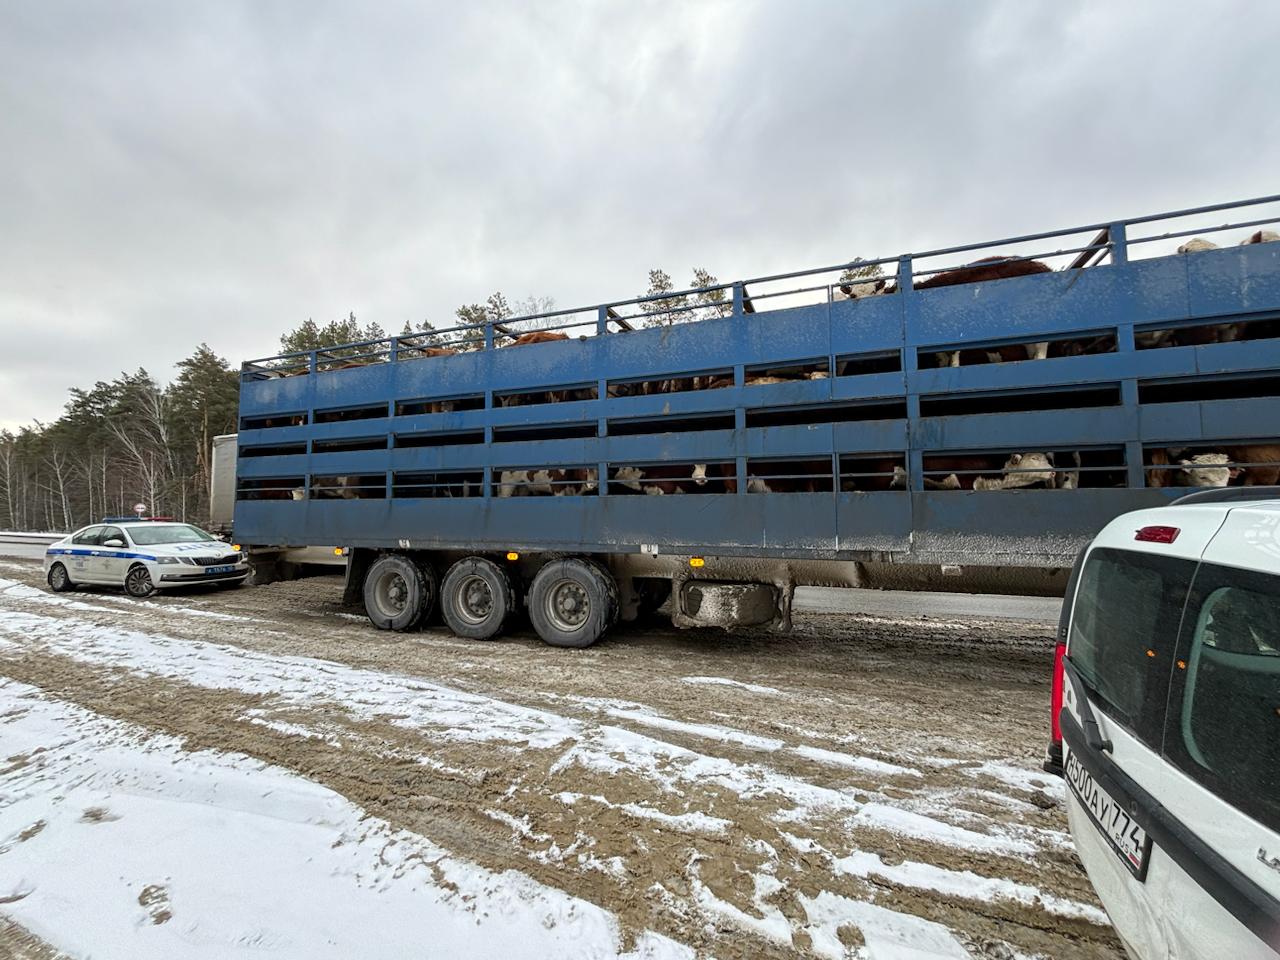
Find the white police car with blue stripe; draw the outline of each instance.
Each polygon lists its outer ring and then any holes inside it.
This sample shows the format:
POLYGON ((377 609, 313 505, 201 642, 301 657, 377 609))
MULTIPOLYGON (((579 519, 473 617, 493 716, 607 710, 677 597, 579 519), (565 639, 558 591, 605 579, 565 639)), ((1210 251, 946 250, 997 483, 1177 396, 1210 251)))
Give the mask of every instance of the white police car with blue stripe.
POLYGON ((147 597, 159 589, 200 584, 238 586, 247 578, 250 568, 243 553, 196 527, 185 523, 110 519, 102 523, 85 527, 50 545, 43 561, 48 586, 56 593, 71 590, 83 585, 121 586, 131 597, 147 597))

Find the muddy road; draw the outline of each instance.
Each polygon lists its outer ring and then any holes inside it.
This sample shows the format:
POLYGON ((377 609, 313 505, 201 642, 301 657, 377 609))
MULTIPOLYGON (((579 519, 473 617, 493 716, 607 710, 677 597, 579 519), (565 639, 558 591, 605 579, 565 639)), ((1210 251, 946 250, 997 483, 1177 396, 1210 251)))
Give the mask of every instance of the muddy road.
POLYGON ((108 591, 49 595, 33 561, 0 559, 0 676, 96 714, 178 737, 187 749, 242 753, 329 787, 369 813, 488 869, 516 871, 613 912, 625 932, 655 931, 704 955, 727 957, 867 956, 894 944, 929 950, 919 956, 1089 958, 1123 955, 1076 859, 1066 829, 1061 782, 1038 771, 1046 736, 1053 626, 1045 619, 800 612, 793 635, 676 630, 659 622, 627 627, 591 650, 546 648, 527 628, 498 642, 462 641, 435 629, 409 635, 382 634, 340 603, 340 579, 320 578, 231 591, 132 600, 108 591))

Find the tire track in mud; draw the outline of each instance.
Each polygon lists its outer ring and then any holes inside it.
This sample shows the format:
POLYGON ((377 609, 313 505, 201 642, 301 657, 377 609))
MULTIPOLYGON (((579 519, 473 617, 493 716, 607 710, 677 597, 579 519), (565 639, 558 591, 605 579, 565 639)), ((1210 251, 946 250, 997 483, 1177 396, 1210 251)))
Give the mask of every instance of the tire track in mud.
POLYGON ((74 610, 40 602, 9 604, 47 616, 242 648, 250 655, 319 657, 350 668, 414 677, 554 714, 592 730, 606 726, 739 768, 760 767, 819 789, 848 793, 851 807, 813 811, 790 823, 791 799, 768 791, 745 794, 713 778, 668 789, 649 769, 599 769, 599 751, 586 764, 564 761, 573 748, 451 741, 392 714, 358 717, 338 703, 218 689, 81 662, 37 650, 2 649, 0 671, 97 712, 185 738, 189 748, 243 752, 322 783, 373 813, 491 869, 514 869, 613 911, 630 930, 651 929, 721 955, 792 956, 807 952, 800 898, 828 892, 943 922, 978 956, 1001 956, 1009 947, 1057 958, 1122 956, 1109 927, 1009 898, 976 899, 894 880, 893 866, 928 863, 950 872, 948 884, 972 875, 1001 878, 1096 910, 1096 902, 1069 849, 1053 839, 1066 829, 1060 803, 1032 786, 1017 787, 979 769, 991 757, 1030 759, 1042 745, 1046 642, 1014 626, 879 623, 872 617, 799 617, 803 639, 677 633, 669 627, 626 633, 614 642, 566 656, 527 638, 478 645, 431 633, 392 639, 354 620, 336 617, 332 583, 302 581, 249 591, 140 604, 88 593, 75 599, 121 609, 121 614, 74 610), (1034 838, 1034 856, 970 850, 854 822, 857 804, 919 810, 961 829, 999 828, 1016 839, 1034 838), (757 917, 769 906, 791 921, 793 947, 778 944, 697 907, 699 885, 721 901, 757 917), (791 752, 797 744, 913 769, 921 774, 880 774, 834 766, 791 752), (783 749, 766 750, 634 720, 637 712, 695 727, 722 728, 783 743, 783 749), (854 852, 875 853, 890 875, 837 871, 832 862, 854 852), (764 693, 730 685, 685 683, 685 678, 710 676, 777 692, 764 693), (251 619, 233 622, 167 609, 178 605, 251 619), (781 886, 762 899, 760 877, 775 879, 781 886), (806 839, 821 850, 796 849, 806 839))

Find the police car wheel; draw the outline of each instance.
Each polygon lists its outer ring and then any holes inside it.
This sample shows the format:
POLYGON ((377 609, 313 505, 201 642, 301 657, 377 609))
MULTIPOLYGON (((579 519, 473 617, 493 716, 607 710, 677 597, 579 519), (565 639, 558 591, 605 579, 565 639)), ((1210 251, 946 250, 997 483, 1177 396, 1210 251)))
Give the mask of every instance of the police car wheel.
POLYGON ((47 581, 51 590, 55 592, 67 592, 75 589, 75 585, 72 581, 64 565, 60 563, 54 563, 48 572, 47 581))
POLYGON ((139 564, 130 569, 127 574, 124 583, 125 591, 131 596, 137 598, 145 598, 154 593, 156 589, 146 567, 139 564))

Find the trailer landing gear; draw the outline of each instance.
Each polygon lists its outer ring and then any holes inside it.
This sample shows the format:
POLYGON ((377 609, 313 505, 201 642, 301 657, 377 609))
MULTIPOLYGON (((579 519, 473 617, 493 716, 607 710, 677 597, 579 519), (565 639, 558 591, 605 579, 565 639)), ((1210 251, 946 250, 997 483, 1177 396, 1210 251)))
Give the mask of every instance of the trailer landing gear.
POLYGON ((420 565, 405 556, 389 554, 377 558, 370 566, 364 578, 363 593, 365 608, 371 622, 381 630, 406 631, 416 628, 431 614, 437 599, 437 584, 434 572, 429 565, 420 565))
POLYGON ((538 571, 529 590, 528 609, 530 618, 536 632, 548 645, 570 648, 585 648, 598 641, 617 620, 619 608, 617 584, 610 573, 591 561, 579 557, 550 561, 538 571))

